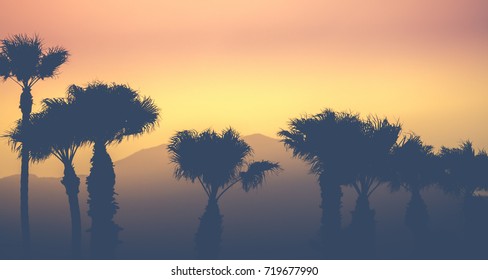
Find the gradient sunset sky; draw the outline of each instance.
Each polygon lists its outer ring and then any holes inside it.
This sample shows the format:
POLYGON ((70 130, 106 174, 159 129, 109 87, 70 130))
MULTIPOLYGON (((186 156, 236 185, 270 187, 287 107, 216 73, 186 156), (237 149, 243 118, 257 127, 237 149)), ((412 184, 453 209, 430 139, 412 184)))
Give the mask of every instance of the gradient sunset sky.
MULTIPOLYGON (((363 115, 374 114, 400 120, 406 132, 414 132, 422 136, 426 143, 436 146, 455 146, 465 139, 471 139, 477 148, 488 148, 488 0, 383 0, 361 1, 292 0, 270 1, 237 0, 177 1, 92 1, 32 1, 18 0, 3 3, 0 15, 0 38, 20 33, 37 34, 43 38, 46 47, 59 45, 69 49, 71 57, 56 79, 41 81, 33 89, 35 112, 41 100, 48 97, 62 97, 70 84, 84 85, 95 80, 128 84, 142 94, 153 97, 162 111, 162 122, 155 132, 110 148, 114 161, 141 149, 165 143, 175 131, 194 128, 198 130, 209 127, 219 130, 230 125, 245 135, 259 133, 273 137, 280 128, 285 128, 289 119, 306 113, 315 114, 326 108, 355 111, 363 115)), ((18 105, 21 90, 14 82, 0 83, 0 130, 3 134, 21 115, 18 105)), ((0 177, 20 173, 20 163, 4 141, 0 141, 0 177)), ((88 173, 89 148, 81 152, 76 162, 78 174, 88 173)), ((31 173, 48 176, 61 176, 63 169, 45 170, 41 165, 33 168, 31 173)))

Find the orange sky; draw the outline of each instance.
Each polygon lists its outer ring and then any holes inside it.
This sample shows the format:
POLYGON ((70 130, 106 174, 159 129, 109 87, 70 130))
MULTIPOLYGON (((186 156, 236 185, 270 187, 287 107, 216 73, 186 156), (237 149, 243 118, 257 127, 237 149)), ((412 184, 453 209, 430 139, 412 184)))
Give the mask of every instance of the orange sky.
MULTIPOLYGON (((432 145, 457 145, 463 139, 472 139, 478 148, 488 147, 488 112, 485 108, 488 100, 488 0, 476 0, 342 1, 307 0, 254 1, 250 0, 168 1, 87 1, 72 3, 54 0, 36 2, 20 0, 3 3, 0 15, 0 38, 17 33, 39 34, 45 41, 46 46, 60 45, 70 50, 72 55, 57 79, 40 82, 33 88, 34 100, 37 104, 44 98, 62 96, 69 83, 83 85, 96 79, 108 82, 127 83, 145 95, 153 97, 162 109, 161 127, 150 135, 113 147, 111 151, 114 161, 140 149, 164 143, 174 131, 190 128, 202 129, 210 126, 219 129, 231 125, 243 134, 260 133, 274 137, 279 128, 284 128, 288 119, 304 113, 316 113, 326 107, 360 112, 365 115, 371 113, 400 119, 406 131, 415 131, 432 145)), ((13 82, 0 83, 0 131, 4 131, 21 115, 18 107, 19 89, 13 82)), ((0 144, 0 177, 19 172, 19 163, 5 144, 0 144)), ((89 153, 83 150, 76 163, 80 173, 87 173, 89 153)), ((35 167, 33 172, 42 175, 61 176, 61 169, 47 170, 40 165, 35 167)))

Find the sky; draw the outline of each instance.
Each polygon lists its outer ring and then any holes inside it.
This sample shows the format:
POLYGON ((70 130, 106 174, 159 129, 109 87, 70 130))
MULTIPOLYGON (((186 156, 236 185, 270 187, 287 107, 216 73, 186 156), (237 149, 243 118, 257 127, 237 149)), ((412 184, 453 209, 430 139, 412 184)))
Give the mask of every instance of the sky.
MULTIPOLYGON (((142 149, 165 143, 177 130, 211 128, 218 130, 231 126, 245 135, 259 133, 272 137, 282 128, 286 128, 288 120, 306 114, 315 114, 326 108, 358 112, 365 116, 373 114, 401 121, 405 133, 414 132, 434 147, 459 145, 462 140, 471 139, 477 148, 488 148, 488 112, 485 108, 488 101, 488 0, 410 0, 388 1, 264 0, 152 1, 147 0, 131 1, 28 1, 20 0, 3 3, 0 13, 0 38, 20 33, 40 35, 46 47, 58 45, 68 49, 71 55, 68 63, 62 66, 60 75, 54 79, 39 82, 33 89, 35 111, 43 98, 62 97, 70 84, 84 85, 95 80, 127 84, 143 95, 152 97, 161 109, 162 117, 159 128, 152 133, 109 148, 114 161, 142 149)), ((6 131, 21 115, 18 105, 21 90, 14 82, 0 82, 0 133, 6 131)), ((0 140, 0 177, 19 173, 20 163, 9 149, 4 140, 0 140)), ((54 168, 43 165, 33 166, 32 173, 44 176, 62 176, 60 163, 54 168)), ((88 148, 81 151, 75 163, 79 173, 88 173, 90 152, 88 148)))

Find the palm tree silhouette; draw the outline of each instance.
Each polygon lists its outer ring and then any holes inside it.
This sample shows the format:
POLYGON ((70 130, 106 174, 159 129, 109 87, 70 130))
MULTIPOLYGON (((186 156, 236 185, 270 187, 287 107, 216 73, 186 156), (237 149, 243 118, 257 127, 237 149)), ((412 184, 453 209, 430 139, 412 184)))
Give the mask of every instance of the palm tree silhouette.
POLYGON ((350 242, 352 257, 357 258, 366 259, 375 257, 376 231, 375 210, 370 207, 369 197, 384 183, 391 180, 391 157, 393 149, 399 137, 401 130, 401 124, 389 122, 387 118, 383 119, 375 116, 369 116, 363 123, 363 128, 362 137, 358 139, 358 146, 362 147, 360 152, 355 159, 358 165, 358 172, 352 186, 358 195, 355 208, 351 213, 351 223, 349 227, 349 236, 352 238, 350 242))
POLYGON ((31 115, 31 124, 29 130, 24 130, 22 121, 17 121, 17 125, 7 133, 10 145, 21 155, 22 145, 27 143, 29 147, 29 158, 34 162, 38 162, 43 161, 52 155, 61 161, 64 166, 64 176, 61 181, 65 188, 69 203, 70 209, 72 229, 72 250, 74 258, 79 258, 81 253, 81 222, 78 198, 79 188, 80 181, 74 169, 73 162, 74 157, 77 151, 84 143, 83 132, 78 129, 81 119, 73 109, 70 101, 58 98, 59 99, 45 99, 42 103, 42 111, 31 115))
POLYGON ((370 210, 368 197, 380 186, 381 178, 386 176, 385 169, 388 165, 391 149, 396 142, 402 127, 398 124, 392 124, 385 118, 372 117, 362 120, 359 115, 348 112, 335 112, 329 108, 320 113, 315 115, 292 119, 289 124, 289 130, 282 130, 278 133, 286 147, 293 149, 293 156, 303 159, 311 165, 311 172, 318 175, 321 189, 322 203, 322 232, 325 253, 327 258, 339 256, 340 230, 340 212, 342 192, 341 185, 352 185, 358 194, 356 208, 352 214, 352 222, 353 232, 358 234, 364 242, 357 242, 358 246, 371 243, 371 239, 364 241, 362 237, 371 235, 371 229, 374 229, 374 210, 370 210))
POLYGON ((437 167, 438 166, 437 159, 433 151, 433 146, 425 145, 419 136, 413 134, 409 134, 402 139, 393 149, 393 163, 395 171, 397 174, 397 181, 391 186, 395 190, 402 188, 411 193, 411 197, 406 208, 405 219, 405 223, 412 233, 414 241, 413 254, 413 258, 426 258, 433 255, 431 249, 432 245, 429 228, 429 216, 427 206, 421 195, 421 190, 438 181, 440 173, 437 167))
POLYGON ((289 123, 289 130, 282 130, 278 133, 287 149, 292 149, 293 156, 301 159, 310 164, 312 173, 318 175, 322 201, 320 206, 322 210, 321 227, 320 232, 322 244, 322 249, 325 258, 338 258, 341 254, 341 216, 340 212, 342 193, 341 185, 351 184, 357 171, 354 165, 354 157, 359 151, 359 146, 354 141, 360 138, 363 124, 358 115, 347 112, 336 112, 330 109, 326 109, 320 114, 293 119, 289 123))
MULTIPOLYGON (((23 34, 19 34, 3 39, 0 48, 0 76, 4 81, 8 79, 12 80, 22 88, 22 93, 20 97, 20 107, 22 114, 23 129, 28 131, 29 127, 30 115, 32 111, 33 100, 31 92, 32 87, 40 80, 55 77, 59 72, 60 66, 66 62, 69 55, 68 51, 60 47, 55 47, 44 49, 42 41, 38 36, 29 37, 23 34)), ((30 241, 30 236, 28 206, 28 188, 29 156, 28 146, 23 144, 21 151, 21 222, 23 241, 25 248, 25 253, 29 255, 30 241)))
POLYGON ((487 258, 488 244, 486 240, 488 233, 488 223, 486 220, 485 214, 488 209, 488 202, 485 197, 479 195, 477 192, 488 189, 488 157, 487 153, 483 150, 476 152, 471 141, 464 141, 459 147, 453 148, 441 147, 439 155, 444 174, 441 183, 445 192, 462 197, 463 203, 464 231, 464 245, 465 253, 467 258, 487 258))
POLYGON ((93 143, 93 156, 91 160, 92 165, 87 181, 89 197, 89 215, 92 219, 91 236, 91 251, 93 257, 103 259, 114 258, 115 250, 119 242, 117 233, 122 229, 112 221, 117 211, 118 205, 114 197, 115 193, 115 174, 112 160, 107 151, 107 146, 113 143, 118 143, 130 136, 138 136, 153 130, 159 122, 159 110, 152 99, 148 97, 140 97, 137 92, 126 85, 112 84, 108 85, 100 82, 93 82, 84 87, 73 85, 69 87, 67 99, 72 103, 74 109, 84 121, 79 126, 83 134, 84 141, 93 143))
POLYGON ((167 149, 171 156, 171 161, 176 165, 174 174, 177 179, 185 179, 193 182, 198 181, 208 197, 208 204, 204 213, 200 220, 200 224, 195 239, 197 252, 200 258, 213 259, 217 258, 219 250, 222 230, 222 219, 218 205, 219 199, 229 190, 238 183, 242 183, 242 188, 247 192, 260 186, 268 173, 275 173, 281 169, 278 163, 266 161, 259 161, 247 162, 246 158, 252 154, 252 149, 240 136, 234 129, 228 128, 219 133, 209 129, 199 133, 193 130, 178 131, 171 139, 167 149))

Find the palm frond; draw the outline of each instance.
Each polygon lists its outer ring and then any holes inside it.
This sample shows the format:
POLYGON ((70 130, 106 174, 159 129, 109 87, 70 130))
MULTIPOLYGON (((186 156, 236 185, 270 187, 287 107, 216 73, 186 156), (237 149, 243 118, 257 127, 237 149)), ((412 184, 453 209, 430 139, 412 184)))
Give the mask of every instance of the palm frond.
POLYGON ((240 177, 242 181, 242 185, 243 189, 247 192, 252 189, 256 188, 261 185, 262 185, 266 177, 267 173, 276 173, 282 170, 279 164, 275 162, 265 161, 258 161, 249 163, 246 171, 240 173, 240 177))
POLYGON ((130 108, 131 112, 127 114, 126 126, 123 132, 123 136, 136 136, 147 133, 155 129, 159 122, 160 114, 160 110, 152 99, 148 97, 145 97, 141 100, 136 100, 130 108))
POLYGON ((38 77, 41 79, 49 78, 53 77, 57 75, 60 67, 63 64, 67 61, 69 56, 69 52, 65 49, 61 47, 57 46, 58 47, 49 48, 46 53, 40 58, 40 62, 37 69, 38 71, 38 77))
POLYGON ((0 53, 0 76, 4 81, 8 79, 10 76, 11 71, 10 66, 10 62, 8 58, 5 53, 0 53))
POLYGON ((40 62, 40 59, 42 55, 42 46, 43 48, 42 40, 37 35, 30 37, 25 34, 17 34, 2 40, 2 45, 1 49, 3 54, 8 57, 11 76, 15 77, 17 80, 25 85, 29 83, 29 80, 37 75, 37 68, 40 62))
POLYGON ((40 115, 41 114, 31 114, 30 124, 26 126, 21 120, 16 121, 14 127, 7 131, 2 137, 6 138, 10 147, 18 156, 18 158, 21 158, 21 153, 24 147, 28 150, 30 162, 36 163, 41 162, 45 160, 50 157, 51 152, 50 147, 46 146, 40 138, 42 136, 37 129, 35 124, 40 115))

